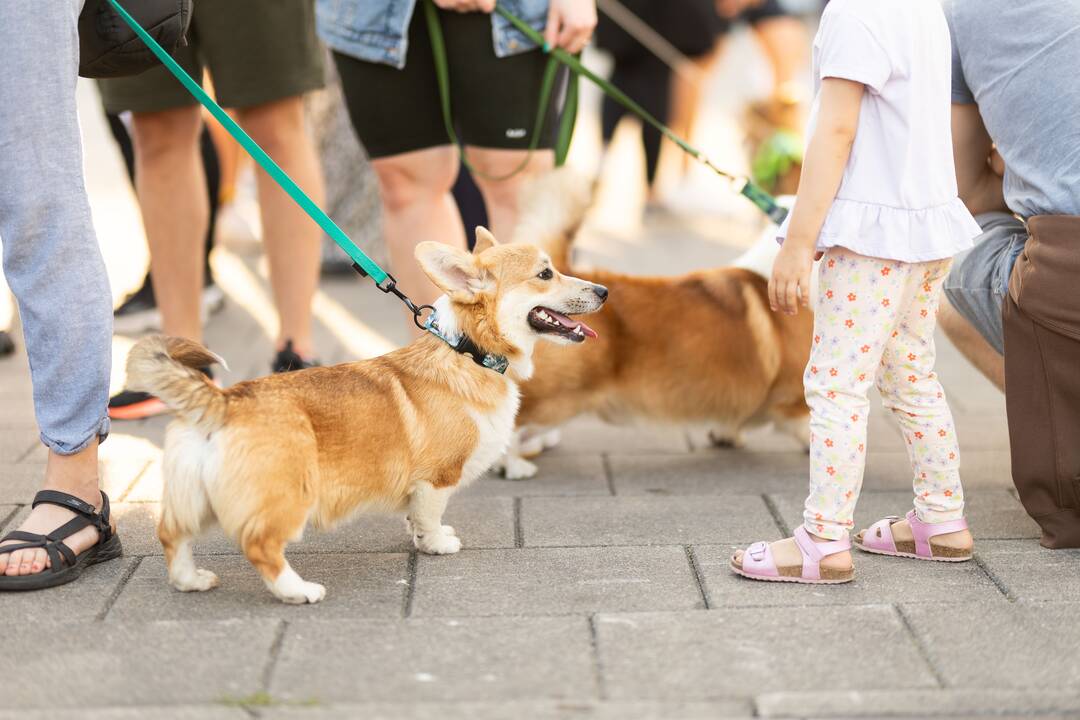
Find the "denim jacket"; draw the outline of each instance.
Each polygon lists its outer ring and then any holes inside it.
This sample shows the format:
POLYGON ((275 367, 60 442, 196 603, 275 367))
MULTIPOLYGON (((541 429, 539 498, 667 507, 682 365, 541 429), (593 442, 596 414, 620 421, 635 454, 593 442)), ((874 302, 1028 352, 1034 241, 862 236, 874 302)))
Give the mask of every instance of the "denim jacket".
MULTIPOLYGON (((408 28, 414 12, 423 12, 420 4, 426 0, 317 0, 316 6, 318 34, 326 44, 335 50, 364 61, 387 64, 400 68, 405 66, 408 41, 408 28)), ((510 24, 505 18, 492 13, 493 42, 496 56, 505 57, 532 49, 537 46, 510 24)), ((521 18, 535 29, 542 32, 546 22, 549 0, 499 0, 508 10, 521 18)))

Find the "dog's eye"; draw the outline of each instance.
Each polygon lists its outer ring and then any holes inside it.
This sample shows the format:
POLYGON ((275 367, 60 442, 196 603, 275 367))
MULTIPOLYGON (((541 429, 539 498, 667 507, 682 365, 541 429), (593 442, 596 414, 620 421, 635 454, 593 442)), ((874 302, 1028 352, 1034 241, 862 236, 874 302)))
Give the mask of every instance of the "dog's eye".
POLYGON ((546 268, 538 274, 537 277, 542 280, 551 280, 554 275, 552 269, 546 268))

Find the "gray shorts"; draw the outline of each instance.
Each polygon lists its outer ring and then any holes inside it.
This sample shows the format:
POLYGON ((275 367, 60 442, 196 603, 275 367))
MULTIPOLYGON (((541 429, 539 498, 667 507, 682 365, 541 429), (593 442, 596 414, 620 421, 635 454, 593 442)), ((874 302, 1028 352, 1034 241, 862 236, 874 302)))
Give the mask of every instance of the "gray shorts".
POLYGON ((1009 279, 1014 265, 1028 238, 1028 232, 1023 222, 1014 216, 1003 212, 988 212, 975 217, 984 232, 975 239, 975 246, 955 257, 952 269, 944 284, 945 295, 956 310, 977 328, 980 333, 1000 354, 1004 353, 1002 305, 1008 291, 1009 279))

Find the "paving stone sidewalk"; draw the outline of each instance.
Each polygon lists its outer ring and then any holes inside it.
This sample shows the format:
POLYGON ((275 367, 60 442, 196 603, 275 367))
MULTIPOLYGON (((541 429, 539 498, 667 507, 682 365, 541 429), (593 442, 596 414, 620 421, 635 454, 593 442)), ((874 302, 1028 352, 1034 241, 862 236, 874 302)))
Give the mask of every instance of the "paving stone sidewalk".
MULTIPOLYGON (((786 534, 797 521, 805 489, 806 457, 789 439, 764 432, 753 435, 744 450, 711 450, 698 433, 660 428, 614 428, 586 419, 567 428, 563 445, 540 458, 541 476, 521 483, 487 477, 452 500, 447 518, 465 541, 462 553, 442 558, 417 555, 397 518, 364 517, 331 533, 311 533, 290 552, 299 573, 328 586, 327 600, 317 606, 290 607, 273 600, 231 542, 212 533, 196 549, 224 583, 209 594, 181 594, 168 587, 154 528, 160 493, 160 449, 166 420, 118 424, 102 451, 102 469, 127 551, 124 559, 94 568, 77 584, 35 594, 0 596, 4 624, 0 718, 261 718, 311 720, 334 718, 652 718, 1041 715, 1080 716, 1080 552, 1043 550, 1011 487, 1003 399, 941 341, 939 370, 955 409, 978 552, 974 563, 950 566, 859 555, 857 582, 842 587, 774 586, 746 582, 729 573, 726 561, 735 546, 786 534)), ((10 528, 23 516, 43 471, 44 453, 36 441, 25 358, 0 361, 0 524, 10 528)), ((905 509, 910 501, 909 469, 899 434, 881 410, 875 410, 859 524, 905 509)), ((207 341, 237 367, 224 382, 262 373, 270 343, 234 296, 225 311, 210 322, 207 341)), ((650 243, 619 251, 618 264, 647 269, 669 239, 678 236, 686 268, 723 262, 737 249, 662 221, 650 227, 650 243)), ((360 323, 396 340, 397 316, 357 281, 338 279, 323 288, 360 323)), ((322 325, 319 340, 330 362, 350 357, 339 328, 322 325)), ((584 257, 611 257, 604 237, 596 236, 584 257)))

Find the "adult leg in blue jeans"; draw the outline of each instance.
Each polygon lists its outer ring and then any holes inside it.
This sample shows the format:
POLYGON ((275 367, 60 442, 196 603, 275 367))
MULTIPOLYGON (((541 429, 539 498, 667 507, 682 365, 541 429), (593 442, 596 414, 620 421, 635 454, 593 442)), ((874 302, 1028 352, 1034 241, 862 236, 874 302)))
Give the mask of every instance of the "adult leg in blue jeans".
POLYGON ((3 241, 3 271, 18 302, 33 381, 35 410, 43 441, 50 450, 42 488, 55 493, 39 493, 34 507, 14 538, 0 544, 0 589, 28 589, 27 576, 51 577, 62 583, 78 574, 60 571, 81 568, 80 556, 94 557, 110 534, 98 479, 97 446, 109 431, 106 411, 111 355, 111 297, 106 272, 92 225, 84 181, 75 92, 78 61, 77 19, 83 2, 79 0, 54 0, 44 3, 0 2, 0 65, 5 71, 0 87, 0 235, 3 241), (31 539, 50 534, 64 537, 60 544, 31 539))

